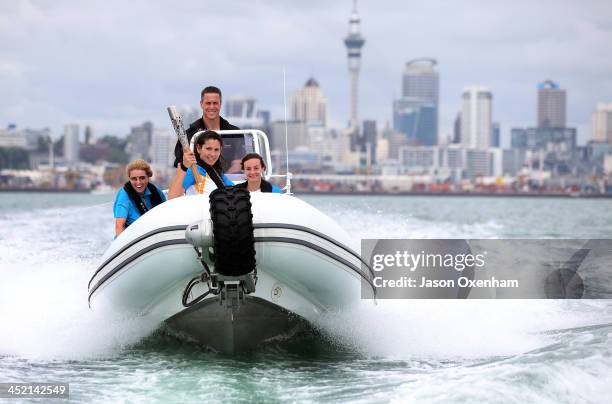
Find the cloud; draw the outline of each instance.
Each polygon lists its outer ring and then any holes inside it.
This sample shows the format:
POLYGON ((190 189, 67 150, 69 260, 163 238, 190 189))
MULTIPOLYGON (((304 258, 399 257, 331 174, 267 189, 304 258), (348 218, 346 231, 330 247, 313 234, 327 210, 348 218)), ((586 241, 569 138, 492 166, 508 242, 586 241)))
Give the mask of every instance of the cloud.
MULTIPOLYGON (((66 122, 95 123, 98 132, 126 133, 130 127, 150 118, 157 126, 169 126, 164 108, 170 104, 197 106, 200 88, 211 83, 221 86, 225 96, 246 95, 257 97, 260 108, 272 110, 274 120, 282 116, 282 71, 286 70, 288 95, 302 86, 311 74, 316 77, 329 100, 329 114, 332 124, 343 127, 348 117, 348 79, 344 39, 353 2, 309 2, 247 1, 217 2, 193 0, 170 4, 162 1, 106 2, 31 1, 3 2, 0 11, 0 124, 15 122, 24 127, 50 126, 57 136, 66 122)), ((568 90, 568 123, 586 129, 596 103, 612 100, 612 61, 608 49, 612 39, 612 7, 608 1, 575 2, 571 1, 455 1, 411 2, 385 0, 358 2, 365 44, 360 79, 360 116, 379 120, 379 127, 391 118, 392 97, 399 96, 402 70, 407 60, 427 55, 439 60, 441 99, 441 133, 450 133, 459 106, 461 89, 469 84, 484 84, 494 93, 494 120, 501 121, 504 134, 514 125, 533 125, 535 118, 535 95, 537 82, 552 77, 568 90)), ((582 140, 591 134, 581 129, 582 140)))

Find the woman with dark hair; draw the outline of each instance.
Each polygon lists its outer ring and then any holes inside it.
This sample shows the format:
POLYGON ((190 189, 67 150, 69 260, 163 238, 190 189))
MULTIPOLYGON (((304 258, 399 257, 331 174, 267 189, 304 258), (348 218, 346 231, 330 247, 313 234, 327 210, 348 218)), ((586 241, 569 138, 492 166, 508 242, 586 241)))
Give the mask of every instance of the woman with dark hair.
POLYGON ((196 180, 192 172, 189 168, 196 163, 198 172, 204 177, 204 192, 209 193, 221 185, 221 181, 225 186, 230 186, 234 185, 232 181, 227 178, 222 171, 221 152, 223 145, 223 141, 221 137, 217 132, 211 131, 206 131, 198 137, 195 145, 197 154, 190 151, 183 152, 183 161, 178 165, 175 176, 170 185, 167 198, 172 199, 187 194, 195 193, 196 180))
POLYGON ((251 192, 265 192, 282 193, 281 189, 262 178, 262 174, 266 171, 266 166, 262 157, 256 153, 249 153, 242 158, 241 167, 245 174, 247 180, 243 183, 236 185, 236 187, 246 188, 251 192))
POLYGON ((113 209, 115 220, 115 230, 116 236, 123 232, 126 228, 149 210, 166 200, 164 193, 149 180, 153 174, 149 164, 143 160, 135 160, 128 164, 126 171, 129 181, 124 184, 117 194, 113 209))

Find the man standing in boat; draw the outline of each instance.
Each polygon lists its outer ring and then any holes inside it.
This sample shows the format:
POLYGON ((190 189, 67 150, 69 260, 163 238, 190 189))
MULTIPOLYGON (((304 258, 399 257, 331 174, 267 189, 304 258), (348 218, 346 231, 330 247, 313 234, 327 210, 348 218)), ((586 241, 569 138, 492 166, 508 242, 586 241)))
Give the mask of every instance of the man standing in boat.
MULTIPOLYGON (((239 128, 231 124, 225 119, 220 116, 220 112, 222 103, 222 94, 219 88, 212 86, 208 86, 202 90, 200 103, 203 113, 201 118, 193 122, 185 132, 189 141, 190 141, 194 134, 200 131, 207 130, 235 130, 239 128)), ((175 147, 175 156, 174 167, 178 167, 183 160, 183 148, 178 140, 175 147)), ((183 167, 181 163, 182 170, 187 172, 187 167, 183 167)))

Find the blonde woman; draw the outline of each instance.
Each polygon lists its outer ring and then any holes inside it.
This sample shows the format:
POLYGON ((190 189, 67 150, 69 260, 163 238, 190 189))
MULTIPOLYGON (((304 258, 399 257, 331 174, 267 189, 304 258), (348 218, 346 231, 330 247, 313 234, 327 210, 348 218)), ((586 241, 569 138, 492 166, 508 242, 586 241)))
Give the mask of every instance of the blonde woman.
POLYGON ((135 160, 128 164, 126 171, 128 180, 119 191, 114 204, 115 232, 117 236, 142 215, 154 207, 167 200, 162 191, 149 180, 152 176, 152 171, 148 163, 143 160, 135 160))

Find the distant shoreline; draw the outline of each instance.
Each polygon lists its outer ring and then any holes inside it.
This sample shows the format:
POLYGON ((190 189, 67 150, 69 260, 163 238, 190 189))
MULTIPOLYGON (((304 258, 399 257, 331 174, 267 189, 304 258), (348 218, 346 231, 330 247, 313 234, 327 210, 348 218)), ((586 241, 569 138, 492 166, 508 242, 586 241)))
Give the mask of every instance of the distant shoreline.
POLYGON ((11 193, 89 193, 92 192, 88 189, 72 189, 50 188, 0 188, 0 192, 11 193))
POLYGON ((343 192, 335 192, 295 191, 295 195, 328 195, 351 196, 365 196, 369 195, 384 196, 422 196, 445 197, 500 197, 519 198, 523 197, 528 198, 563 198, 580 199, 584 198, 595 199, 612 199, 612 194, 577 194, 555 193, 492 193, 470 192, 375 192, 365 191, 343 192))
MULTIPOLYGON (((602 194, 579 194, 557 193, 537 193, 533 192, 525 193, 495 193, 473 192, 390 192, 368 191, 324 191, 320 192, 316 191, 295 191, 295 195, 302 195, 315 196, 319 195, 332 196, 403 196, 408 197, 415 196, 420 197, 424 196, 431 197, 477 197, 540 198, 560 198, 583 199, 612 199, 612 193, 602 194)), ((81 193, 94 193, 90 190, 86 189, 36 188, 0 188, 0 193, 81 193)))

